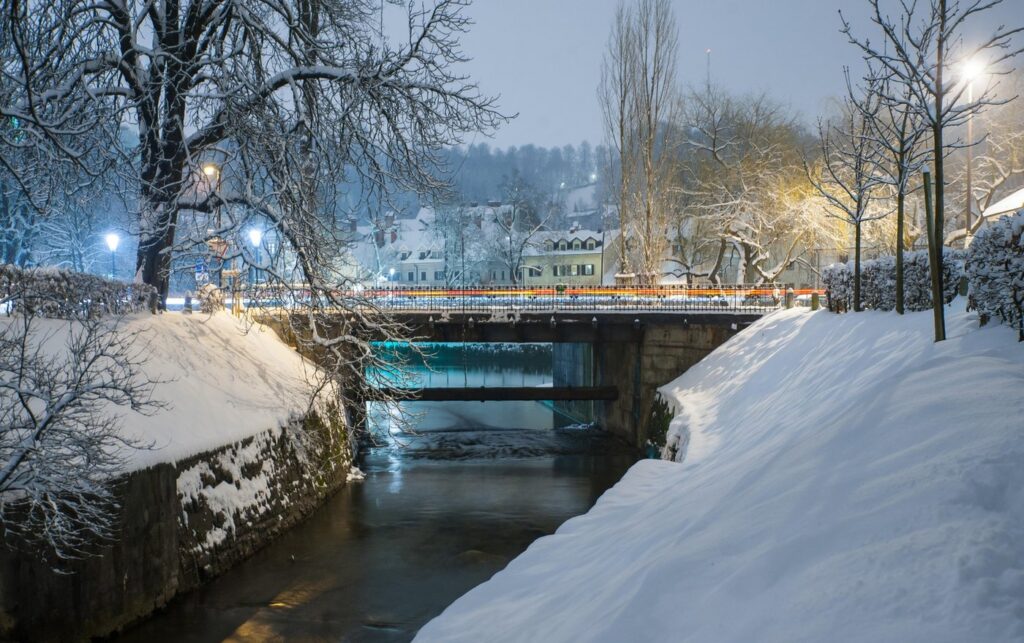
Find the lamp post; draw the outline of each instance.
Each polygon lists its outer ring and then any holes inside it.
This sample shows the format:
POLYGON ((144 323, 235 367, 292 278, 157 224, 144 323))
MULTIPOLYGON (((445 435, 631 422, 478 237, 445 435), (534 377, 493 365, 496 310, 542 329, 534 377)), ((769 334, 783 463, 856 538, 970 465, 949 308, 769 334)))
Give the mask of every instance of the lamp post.
POLYGON ((116 269, 116 250, 119 245, 120 239, 119 234, 112 232, 105 235, 105 242, 111 253, 111 267, 110 278, 114 280, 116 269))
MULTIPOLYGON (((973 130, 973 110, 968 113, 967 128, 967 150, 965 216, 965 228, 964 247, 969 246, 972 220, 972 203, 973 197, 972 186, 973 152, 974 139, 973 130)), ((974 102, 973 93, 974 80, 983 74, 985 66, 983 62, 977 59, 972 59, 963 63, 962 74, 967 85, 967 100, 969 105, 974 102)))
MULTIPOLYGON (((215 257, 217 264, 215 279, 216 287, 223 288, 223 257, 227 249, 227 245, 220 237, 222 223, 220 206, 219 201, 214 210, 215 224, 214 237, 207 242, 215 257)), ((202 172, 210 183, 213 191, 219 196, 222 174, 218 165, 209 161, 202 166, 202 172)))
POLYGON ((263 231, 257 228, 253 228, 248 231, 248 237, 250 242, 253 246, 255 251, 255 261, 256 265, 254 269, 253 278, 254 285, 259 283, 259 273, 261 261, 261 244, 263 236, 263 231))

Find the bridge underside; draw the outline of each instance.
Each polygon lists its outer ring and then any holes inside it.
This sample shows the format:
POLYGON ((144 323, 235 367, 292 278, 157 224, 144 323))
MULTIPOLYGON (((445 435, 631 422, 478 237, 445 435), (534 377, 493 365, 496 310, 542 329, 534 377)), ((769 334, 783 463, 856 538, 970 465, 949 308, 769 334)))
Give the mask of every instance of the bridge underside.
POLYGON ((432 388, 418 389, 392 388, 384 390, 392 399, 425 401, 610 401, 618 399, 618 389, 614 386, 544 387, 481 387, 432 388))
POLYGON ((435 313, 399 312, 392 317, 407 328, 411 337, 420 342, 471 343, 489 342, 514 343, 640 343, 651 329, 666 328, 713 327, 736 331, 746 327, 761 317, 761 313, 619 313, 600 312, 459 314, 451 313, 442 316, 435 313))

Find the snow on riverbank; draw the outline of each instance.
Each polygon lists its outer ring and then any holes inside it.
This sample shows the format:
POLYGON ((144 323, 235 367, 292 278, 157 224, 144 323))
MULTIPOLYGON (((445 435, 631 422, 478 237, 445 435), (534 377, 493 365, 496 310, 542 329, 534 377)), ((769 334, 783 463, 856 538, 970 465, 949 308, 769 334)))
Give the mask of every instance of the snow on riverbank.
POLYGON ((143 341, 148 340, 148 359, 143 368, 148 377, 161 382, 155 387, 154 398, 167 403, 169 407, 150 416, 119 409, 125 433, 153 445, 153 449, 134 452, 130 468, 141 468, 160 462, 176 461, 194 454, 221 447, 260 432, 281 427, 292 417, 303 413, 309 401, 305 376, 313 367, 268 328, 257 325, 250 326, 226 313, 186 315, 170 312, 156 316, 146 314, 130 317, 124 325, 125 330, 143 330, 143 341))
POLYGON ((585 515, 567 522, 552 536, 540 539, 491 580, 468 593, 420 631, 418 641, 968 641, 1001 641, 1024 638, 1024 346, 1006 327, 979 328, 958 299, 948 311, 948 342, 932 343, 930 311, 900 317, 892 313, 829 314, 796 310, 774 313, 751 326, 663 390, 680 412, 669 433, 680 441, 682 462, 641 461, 585 515))

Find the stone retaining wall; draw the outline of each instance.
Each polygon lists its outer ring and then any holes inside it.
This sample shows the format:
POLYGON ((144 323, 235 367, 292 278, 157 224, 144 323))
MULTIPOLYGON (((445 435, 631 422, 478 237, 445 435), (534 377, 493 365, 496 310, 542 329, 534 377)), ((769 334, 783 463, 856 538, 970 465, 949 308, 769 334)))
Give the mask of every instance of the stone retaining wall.
POLYGON ((300 423, 260 433, 245 440, 171 464, 162 464, 126 475, 120 483, 121 525, 118 540, 96 550, 97 555, 69 563, 70 574, 55 574, 48 563, 6 545, 0 546, 0 640, 29 641, 83 640, 112 633, 150 614, 178 594, 192 590, 257 551, 313 511, 345 482, 351 463, 342 421, 326 423, 315 413, 300 423))

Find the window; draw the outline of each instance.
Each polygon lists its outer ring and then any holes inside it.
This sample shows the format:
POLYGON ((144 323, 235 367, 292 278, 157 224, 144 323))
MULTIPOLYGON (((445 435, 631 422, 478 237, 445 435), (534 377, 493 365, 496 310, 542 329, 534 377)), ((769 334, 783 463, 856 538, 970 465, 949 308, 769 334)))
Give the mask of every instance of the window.
POLYGON ((427 279, 427 275, 426 271, 422 271, 420 274, 420 280, 422 281, 426 281, 427 279))
POLYGON ((408 273, 408 281, 411 282, 415 282, 415 272, 411 271, 409 272, 408 273))
POLYGON ((565 240, 561 240, 558 244, 558 250, 560 251, 564 251, 568 249, 567 243, 565 240))
POLYGON ((442 271, 435 271, 434 274, 434 280, 437 281, 442 281, 444 278, 444 272, 442 271))
POLYGON ((594 264, 583 264, 582 267, 582 274, 587 276, 594 275, 594 264))
POLYGON ((575 264, 571 265, 571 274, 572 276, 576 276, 579 274, 579 270, 580 266, 579 266, 575 264))
POLYGON ((547 240, 544 245, 545 251, 550 252, 554 250, 554 245, 553 241, 549 240, 547 240))
POLYGON ((411 252, 407 251, 403 251, 400 255, 400 260, 404 261, 405 260, 409 258, 411 254, 411 252))
POLYGON ((586 249, 589 250, 594 250, 596 247, 596 241, 593 239, 588 239, 586 243, 586 249))
POLYGON ((582 245, 580 240, 579 239, 575 239, 572 246, 574 251, 575 250, 580 250, 582 249, 582 245))
POLYGON ((505 279, 505 270, 502 270, 501 273, 501 280, 504 281, 505 279))
POLYGON ((419 254, 419 258, 420 260, 424 260, 428 257, 428 252, 426 251, 421 251, 419 254))

